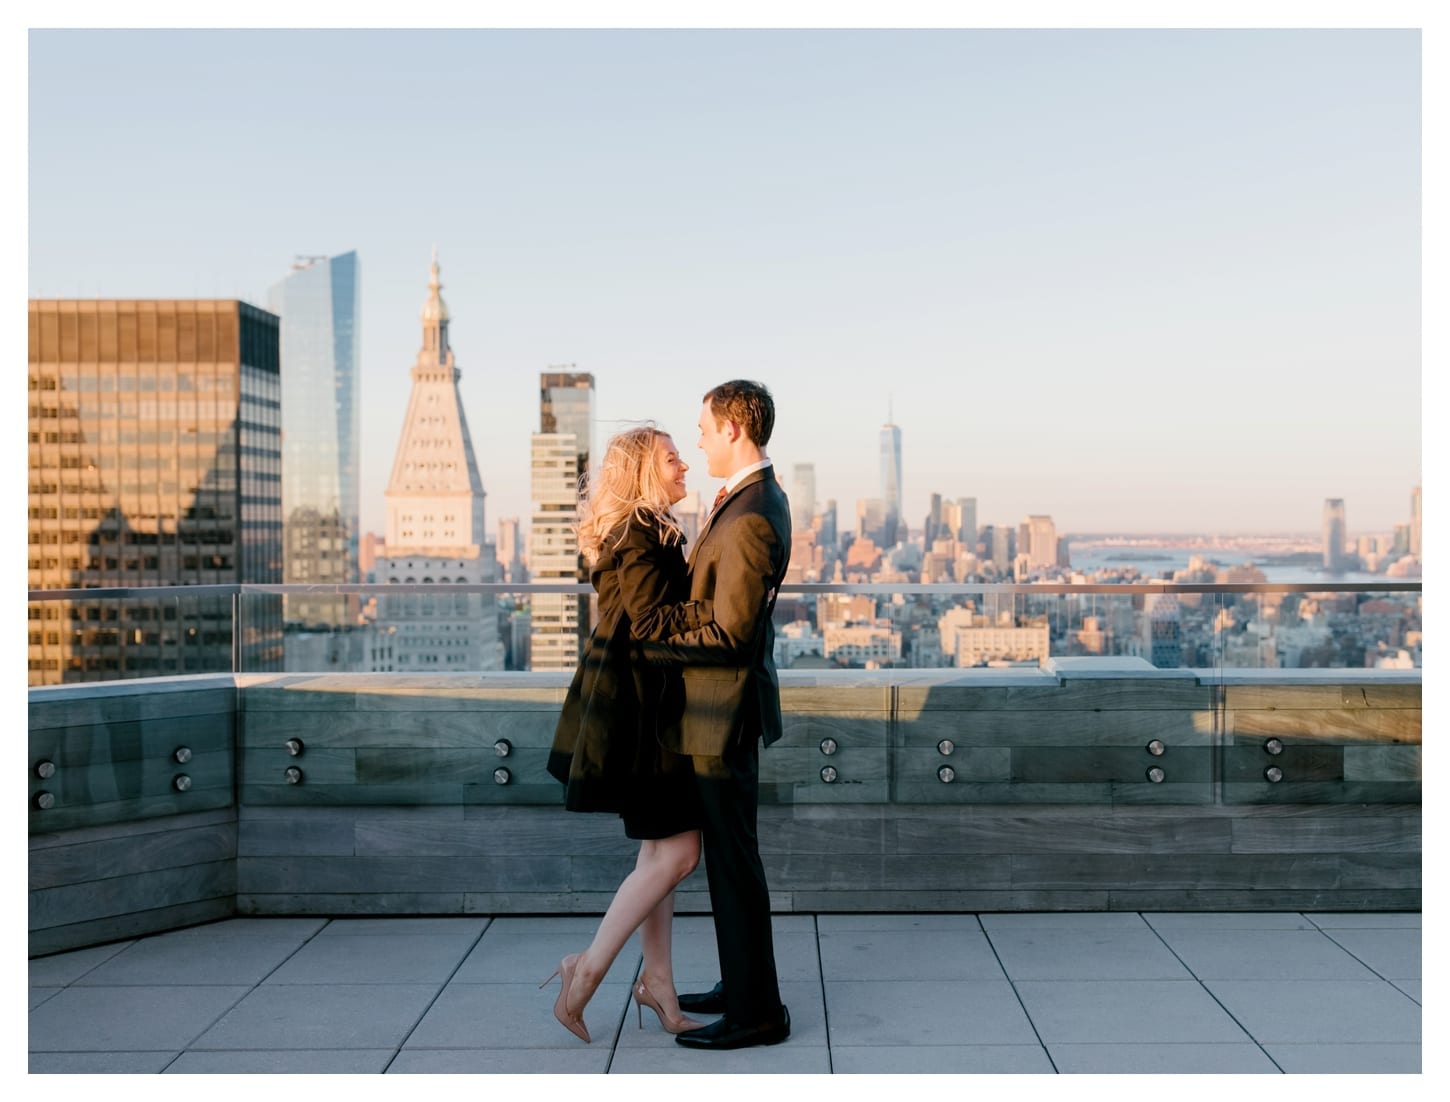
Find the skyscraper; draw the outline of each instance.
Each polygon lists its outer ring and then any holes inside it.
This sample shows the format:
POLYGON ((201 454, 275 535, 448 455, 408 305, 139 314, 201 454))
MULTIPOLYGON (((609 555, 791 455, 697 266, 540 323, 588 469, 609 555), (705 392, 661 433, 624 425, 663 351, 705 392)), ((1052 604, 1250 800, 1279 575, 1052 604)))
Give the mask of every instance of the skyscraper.
POLYGON ((1342 499, 1329 498, 1325 500, 1322 525, 1323 563, 1326 570, 1336 573, 1342 571, 1345 567, 1346 524, 1344 503, 1342 499))
POLYGON ((881 499, 884 506, 883 534, 886 547, 892 547, 900 536, 902 499, 902 437, 900 428, 889 421, 881 430, 880 443, 881 499))
POLYGON ((1422 498, 1421 487, 1417 486, 1412 489, 1411 500, 1411 515, 1409 529, 1409 553, 1417 558, 1422 558, 1422 498))
POLYGON ((1055 526, 1051 517, 1046 515, 1029 515, 1022 528, 1026 538, 1024 546, 1019 546, 1019 551, 1027 556, 1030 569, 1042 569, 1057 566, 1058 552, 1058 544, 1055 526))
MULTIPOLYGON (((32 300, 29 305, 29 586, 34 589, 254 583, 275 584, 282 580, 280 406, 277 317, 237 300, 32 300)), ((31 685, 232 670, 233 621, 228 597, 172 598, 161 601, 76 601, 38 603, 30 607, 29 664, 31 685)), ((274 596, 249 597, 245 623, 236 625, 243 671, 282 669, 281 601, 274 596)))
MULTIPOLYGON (((411 369, 412 387, 386 495, 387 511, 386 558, 378 562, 378 574, 390 583, 490 583, 497 577, 494 550, 486 541, 485 496, 458 388, 461 375, 448 339, 449 314, 441 292, 436 250, 430 271, 429 294, 422 311, 422 346, 411 369)), ((385 595, 379 614, 379 630, 394 629, 395 668, 402 672, 499 670, 503 667, 503 648, 499 641, 497 602, 491 597, 411 593, 385 595)))
MULTIPOLYGON (((302 584, 347 584, 359 581, 359 470, 360 356, 358 263, 355 251, 332 257, 303 257, 294 262, 292 273, 270 290, 270 306, 280 319, 283 432, 283 581, 302 584)), ((333 630, 357 623, 357 596, 289 595, 284 602, 284 616, 289 624, 333 630)))
POLYGON ((815 475, 814 464, 796 464, 793 468, 793 484, 789 496, 792 512, 792 529, 797 532, 810 529, 815 511, 815 475))
MULTIPOLYGON (((577 582, 584 578, 577 540, 577 507, 581 476, 587 473, 592 441, 594 380, 592 374, 553 370, 540 375, 540 430, 531 439, 531 496, 533 505, 529 570, 532 582, 577 582)), ((572 671, 577 664, 590 629, 587 600, 576 594, 538 593, 531 599, 530 669, 572 671)))

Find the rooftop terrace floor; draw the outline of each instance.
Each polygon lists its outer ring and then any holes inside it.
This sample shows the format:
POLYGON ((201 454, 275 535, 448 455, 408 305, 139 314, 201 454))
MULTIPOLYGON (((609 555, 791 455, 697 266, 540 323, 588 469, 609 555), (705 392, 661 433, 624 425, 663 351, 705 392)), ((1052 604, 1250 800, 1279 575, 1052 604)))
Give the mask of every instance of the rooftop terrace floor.
MULTIPOLYGON (((598 923, 595 917, 325 918, 241 918, 30 960, 29 1068, 31 1072, 957 1073, 1178 1072, 1419 1072, 1421 1068, 1421 916, 1417 913, 1300 914, 1296 913, 1016 914, 776 915, 776 957, 793 1033, 782 1045, 717 1053, 683 1049, 646 1013, 640 1030, 628 993, 640 963, 637 940, 625 948, 585 1015, 594 1044, 579 1042, 550 1014, 558 986, 537 987, 564 954, 584 947, 598 923)), ((680 991, 704 989, 718 977, 710 918, 682 915, 676 920, 675 968, 680 991)))

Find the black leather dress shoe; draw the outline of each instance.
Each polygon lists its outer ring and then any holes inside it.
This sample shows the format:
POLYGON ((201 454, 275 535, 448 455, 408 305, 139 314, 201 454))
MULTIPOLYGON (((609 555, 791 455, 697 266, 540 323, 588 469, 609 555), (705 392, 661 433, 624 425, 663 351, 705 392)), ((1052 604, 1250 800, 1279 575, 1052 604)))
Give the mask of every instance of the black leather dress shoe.
POLYGON ((684 1047, 721 1050, 777 1044, 787 1039, 791 1030, 788 1010, 782 1005, 779 1018, 768 1022, 748 1025, 738 1025, 725 1018, 699 1029, 682 1032, 676 1035, 676 1042, 684 1047))
POLYGON ((678 996, 680 1008, 684 1013, 724 1013, 726 1008, 722 982, 718 982, 710 991, 702 993, 685 993, 678 996))

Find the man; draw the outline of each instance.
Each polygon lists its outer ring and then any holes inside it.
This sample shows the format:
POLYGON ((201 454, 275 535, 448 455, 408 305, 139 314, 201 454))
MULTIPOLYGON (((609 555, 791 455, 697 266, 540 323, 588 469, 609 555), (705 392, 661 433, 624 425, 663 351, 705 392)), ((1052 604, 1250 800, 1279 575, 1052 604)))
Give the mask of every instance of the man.
POLYGON ((652 659, 682 662, 686 701, 683 719, 668 749, 691 756, 704 810, 703 845, 722 979, 710 993, 680 996, 681 1008, 707 1013, 724 1012, 720 1021, 675 1036, 686 1047, 724 1049, 779 1043, 789 1036, 789 1015, 781 1002, 774 957, 769 897, 757 839, 759 738, 769 745, 782 735, 778 680, 773 663, 772 610, 787 567, 791 542, 790 510, 765 450, 774 426, 774 404, 768 389, 757 383, 738 379, 713 388, 704 397, 698 428, 710 475, 726 481, 689 557, 690 598, 713 607, 712 619, 698 629, 645 648, 652 659))

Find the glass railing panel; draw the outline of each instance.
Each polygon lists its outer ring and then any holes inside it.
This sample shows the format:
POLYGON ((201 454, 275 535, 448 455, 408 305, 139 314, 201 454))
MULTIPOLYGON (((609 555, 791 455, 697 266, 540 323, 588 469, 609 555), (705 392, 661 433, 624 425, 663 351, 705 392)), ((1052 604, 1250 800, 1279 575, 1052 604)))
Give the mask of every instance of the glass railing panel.
POLYGON ((62 590, 28 602, 28 669, 30 685, 100 682, 233 671, 234 587, 197 586, 145 589, 62 590))

